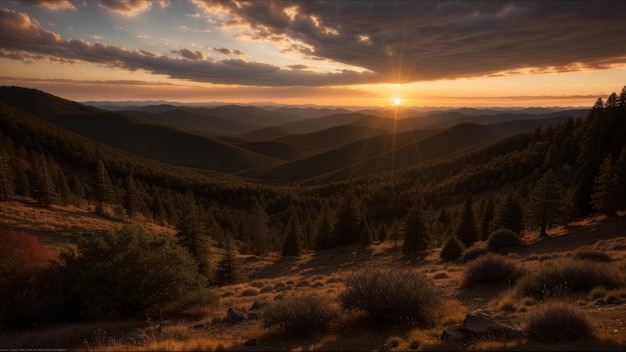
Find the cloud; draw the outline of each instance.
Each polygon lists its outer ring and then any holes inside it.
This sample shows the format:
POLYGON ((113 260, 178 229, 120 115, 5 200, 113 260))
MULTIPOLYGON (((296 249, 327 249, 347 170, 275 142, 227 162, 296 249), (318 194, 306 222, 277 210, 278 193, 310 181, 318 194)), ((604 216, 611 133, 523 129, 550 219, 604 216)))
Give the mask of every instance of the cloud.
POLYGON ((233 50, 226 48, 212 48, 212 50, 219 52, 225 55, 232 55, 245 56, 246 54, 242 51, 238 49, 233 49, 233 50))
POLYGON ((44 7, 51 11, 64 10, 66 9, 77 10, 69 0, 34 0, 36 1, 31 1, 37 6, 44 7))
POLYGON ((174 51, 178 53, 183 57, 189 60, 204 60, 205 58, 204 54, 202 52, 198 51, 194 51, 187 49, 181 49, 183 50, 174 51))
POLYGON ((318 86, 357 83, 371 83, 381 79, 372 73, 361 73, 353 71, 345 71, 323 74, 306 71, 282 70, 276 65, 238 59, 230 59, 219 61, 204 60, 202 52, 183 49, 175 51, 183 58, 173 58, 141 50, 130 50, 120 46, 103 43, 91 43, 78 39, 64 40, 59 34, 45 30, 36 21, 32 21, 27 14, 0 8, 0 32, 5 33, 0 39, 0 56, 29 62, 47 60, 69 63, 82 61, 129 70, 143 70, 176 78, 209 83, 269 86, 291 85, 318 86))
POLYGON ((95 34, 90 35, 88 36, 95 40, 103 40, 104 38, 103 36, 95 34))
POLYGON ((626 2, 571 2, 566 6, 559 2, 519 1, 372 1, 367 3, 350 1, 240 1, 232 2, 194 1, 208 13, 215 10, 229 13, 222 24, 236 23, 243 28, 238 35, 247 39, 283 42, 286 50, 301 52, 306 57, 312 56, 363 68, 376 73, 387 81, 404 82, 473 77, 529 68, 558 72, 579 69, 601 69, 626 62, 626 44, 626 33, 623 29, 623 15, 626 11, 626 2))
MULTIPOLYGON (((151 7, 151 2, 147 0, 99 0, 99 6, 109 11, 114 13, 119 14, 126 16, 131 17, 135 16, 147 10, 151 7)), ((164 3, 160 2, 159 4, 163 9, 164 3)))

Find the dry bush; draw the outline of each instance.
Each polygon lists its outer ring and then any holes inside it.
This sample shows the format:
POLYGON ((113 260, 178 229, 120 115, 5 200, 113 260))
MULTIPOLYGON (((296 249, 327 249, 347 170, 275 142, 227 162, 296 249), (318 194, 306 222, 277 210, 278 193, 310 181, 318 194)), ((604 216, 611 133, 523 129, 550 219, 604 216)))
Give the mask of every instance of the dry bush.
POLYGON ((250 289, 247 289, 242 292, 241 291, 240 297, 247 297, 256 296, 259 294, 259 290, 252 288, 248 288, 250 289))
POLYGON ((577 251, 574 255, 574 259, 584 260, 588 260, 600 262, 611 262, 612 258, 607 254, 603 252, 596 250, 582 249, 577 251))
POLYGON ((595 287, 600 286, 610 289, 624 287, 624 279, 620 273, 612 267, 605 263, 598 262, 574 260, 566 258, 546 263, 537 270, 529 273, 520 279, 517 283, 517 289, 520 294, 540 299, 545 295, 546 291, 552 291, 556 288, 564 285, 573 292, 578 292, 589 291, 595 287))
POLYGON ((440 254, 440 258, 445 261, 452 261, 460 258, 465 248, 463 244, 456 236, 452 236, 447 239, 443 246, 440 254))
POLYGON ((263 294, 264 293, 268 293, 273 291, 273 288, 268 286, 264 286, 266 287, 261 288, 259 292, 259 293, 263 294))
POLYGON ((261 281, 254 281, 250 283, 249 284, 249 285, 255 288, 262 289, 265 285, 265 283, 261 281))
POLYGON ((277 327, 285 333, 291 335, 300 337, 313 336, 319 336, 329 331, 331 321, 336 318, 337 314, 336 309, 320 296, 316 294, 308 294, 298 296, 294 295, 286 297, 281 300, 271 302, 262 309, 261 314, 264 326, 267 328, 277 327))
POLYGON ((433 276, 433 279, 444 279, 449 278, 449 274, 448 276, 445 272, 441 272, 436 274, 433 276))
POLYGON ((512 231, 507 229, 500 229, 490 234, 489 238, 487 242, 487 246, 490 251, 496 251, 507 248, 519 246, 521 242, 519 235, 512 231))
POLYGON ((474 246, 472 246, 464 251, 461 256, 461 260, 463 263, 467 263, 475 259, 488 253, 488 250, 480 247, 474 246))
POLYGON ((525 329, 530 340, 551 343, 557 343, 572 342, 584 337, 591 336, 593 329, 591 320, 582 310, 563 301, 551 300, 538 306, 529 313, 525 329))
POLYGON ((468 265, 462 285, 464 287, 473 287, 482 284, 501 282, 515 282, 519 277, 523 275, 523 271, 517 267, 513 261, 501 255, 490 253, 489 254, 482 256, 471 262, 468 265))
POLYGON ((365 313, 368 318, 377 323, 401 323, 416 324, 427 326, 434 324, 438 315, 438 310, 441 306, 441 296, 439 290, 429 278, 414 270, 407 268, 394 268, 392 269, 381 269, 356 272, 346 279, 346 290, 339 294, 339 299, 343 307, 349 310, 356 310, 365 313))

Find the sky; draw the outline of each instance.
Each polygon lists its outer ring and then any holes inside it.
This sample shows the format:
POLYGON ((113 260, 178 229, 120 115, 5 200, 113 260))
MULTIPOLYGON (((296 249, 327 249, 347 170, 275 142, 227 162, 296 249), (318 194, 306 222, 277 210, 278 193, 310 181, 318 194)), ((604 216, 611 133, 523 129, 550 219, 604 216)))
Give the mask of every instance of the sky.
POLYGON ((622 1, 310 1, 251 1, 39 0, 22 1, 2 0, 0 9, 0 84, 36 88, 74 101, 122 101, 219 102, 244 104, 265 103, 330 106, 391 106, 397 103, 414 107, 591 107, 598 97, 604 98, 626 86, 626 2, 622 1))

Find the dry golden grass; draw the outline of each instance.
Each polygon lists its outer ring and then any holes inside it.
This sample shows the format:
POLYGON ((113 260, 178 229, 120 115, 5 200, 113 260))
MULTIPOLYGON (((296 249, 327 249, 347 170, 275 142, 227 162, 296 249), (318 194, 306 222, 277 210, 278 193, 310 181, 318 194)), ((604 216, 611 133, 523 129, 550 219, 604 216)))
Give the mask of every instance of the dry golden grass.
MULTIPOLYGON (((246 268, 249 282, 216 288, 221 299, 221 309, 205 312, 199 319, 175 321, 165 327, 146 345, 125 344, 120 334, 135 327, 153 331, 147 322, 126 322, 71 325, 30 333, 0 337, 0 345, 20 348, 85 348, 84 340, 89 342, 90 349, 116 351, 147 350, 151 351, 232 350, 266 351, 271 350, 313 350, 332 351, 381 350, 403 351, 412 350, 450 350, 439 342, 441 334, 445 328, 463 321, 467 313, 478 308, 486 308, 509 317, 522 327, 528 313, 538 303, 531 299, 518 296, 511 284, 503 283, 484 285, 473 288, 460 288, 467 266, 460 263, 445 263, 439 260, 440 249, 433 249, 423 258, 408 258, 389 241, 365 250, 347 247, 305 254, 298 258, 280 258, 276 253, 264 258, 242 255, 240 259, 246 268), (255 301, 272 301, 281 295, 297 295, 315 293, 331 301, 343 290, 346 277, 356 271, 399 266, 411 267, 424 273, 442 289, 445 302, 441 318, 434 327, 429 329, 390 327, 371 329, 357 324, 358 318, 343 311, 328 335, 315 339, 304 340, 286 337, 263 327, 260 319, 233 324, 224 321, 228 307, 250 308, 255 301), (98 344, 97 331, 117 338, 98 344), (257 346, 242 346, 249 339, 257 339, 257 346)), ((610 265, 622 273, 626 273, 626 240, 625 213, 613 219, 597 217, 549 230, 550 238, 540 240, 536 232, 526 232, 521 247, 511 251, 507 258, 521 268, 532 271, 549 262, 571 256, 581 249, 603 251, 613 259, 610 265)), ((594 320, 594 336, 574 343, 556 346, 530 342, 524 339, 506 342, 482 341, 470 348, 477 350, 623 350, 626 346, 626 289, 606 290, 599 288, 570 298, 594 320), (623 303, 606 304, 609 295, 623 303), (605 300, 605 305, 598 304, 599 299, 605 300)), ((98 217, 87 207, 54 207, 50 210, 33 207, 29 202, 22 201, 0 206, 0 225, 36 233, 45 243, 56 246, 74 241, 79 235, 122 226, 123 221, 98 217)), ((157 228, 162 232, 173 230, 164 228, 157 228)))

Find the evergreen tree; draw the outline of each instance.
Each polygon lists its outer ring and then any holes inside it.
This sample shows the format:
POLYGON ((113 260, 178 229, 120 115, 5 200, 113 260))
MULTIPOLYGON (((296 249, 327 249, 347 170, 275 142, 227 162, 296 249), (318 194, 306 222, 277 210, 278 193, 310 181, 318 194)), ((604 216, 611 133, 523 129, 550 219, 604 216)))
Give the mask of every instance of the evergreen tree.
POLYGON ((408 213, 405 221, 404 230, 404 235, 403 252, 413 254, 427 249, 430 239, 427 232, 425 214, 423 203, 423 199, 421 193, 419 193, 413 198, 412 205, 408 210, 408 213))
POLYGON ((73 193, 76 197, 81 198, 85 198, 86 194, 85 189, 82 183, 78 177, 75 173, 72 173, 68 182, 71 193, 73 193))
POLYGON ((478 234, 476 229, 474 217, 473 212, 473 203, 471 193, 466 199, 465 203, 464 203, 458 227, 457 226, 456 236, 468 249, 472 244, 478 240, 478 234))
POLYGON ((493 224, 495 216, 495 208, 493 200, 493 197, 490 196, 488 199, 482 214, 481 219, 480 225, 479 234, 481 240, 486 240, 489 236, 493 230, 493 224))
POLYGON ((618 106, 618 97, 616 93, 614 91, 607 99, 605 104, 605 108, 608 109, 614 108, 618 106))
POLYGON ((285 238, 283 242, 282 255, 284 257, 297 257, 301 255, 303 246, 302 245, 302 232, 300 224, 297 213, 292 207, 291 215, 287 225, 285 238))
POLYGON ((13 168, 15 176, 15 194, 21 196, 27 197, 31 196, 31 187, 29 179, 27 174, 17 162, 13 168))
POLYGON ((619 193, 619 185, 618 176, 614 167, 611 154, 609 154, 602 163, 598 174, 595 180, 595 184, 591 202, 596 211, 607 216, 615 216, 617 201, 616 197, 619 193))
POLYGON ((4 157, 0 149, 0 200, 5 202, 9 200, 9 197, 12 193, 14 188, 12 176, 10 170, 6 161, 6 157, 4 157))
POLYGON ((133 176, 129 174, 126 179, 126 190, 124 200, 124 207, 129 218, 132 219, 137 215, 139 205, 138 192, 133 176))
POLYGON ((333 240, 334 227, 332 215, 327 205, 323 208, 317 228, 316 241, 316 249, 321 250, 331 248, 333 245, 332 239, 333 240))
POLYGON ((359 241, 359 244, 361 248, 369 248, 373 243, 373 232, 367 221, 364 221, 364 224, 359 241))
MULTIPOLYGON (((617 202, 616 205, 617 209, 622 209, 626 208, 626 146, 622 148, 617 160, 616 160, 614 165, 615 173, 617 177, 617 185, 616 198, 617 202)), ((623 89, 626 90, 626 87, 623 89)))
POLYGON ((389 237, 394 243, 394 247, 397 247, 397 243, 401 238, 402 233, 401 232, 400 225, 399 225, 397 220, 394 219, 394 220, 389 230, 389 237))
POLYGON ((210 272, 208 259, 210 248, 210 238, 206 231, 205 227, 201 220, 200 210, 192 193, 189 189, 185 194, 180 216, 180 220, 177 227, 178 229, 176 236, 178 240, 178 244, 185 248, 196 261, 200 273, 208 277, 210 272))
POLYGON ((618 106, 621 108, 626 108, 626 87, 625 85, 622 89, 618 99, 618 106))
POLYGON ((40 206, 45 207, 50 207, 56 200, 56 191, 48 165, 46 158, 43 152, 41 154, 40 161, 39 176, 37 182, 37 186, 35 194, 35 197, 38 201, 40 206))
POLYGON ((523 228, 523 211, 516 197, 511 194, 509 194, 503 203, 498 210, 494 224, 494 227, 496 230, 502 228, 510 230, 514 232, 519 235, 521 235, 523 228))
POLYGON ((267 214, 258 202, 255 202, 250 217, 250 222, 247 227, 251 233, 249 235, 251 240, 250 249, 255 255, 264 257, 268 255, 270 251, 270 242, 268 221, 269 221, 267 214))
POLYGON ((107 215, 107 205, 113 204, 115 198, 112 181, 109 176, 106 168, 101 160, 98 160, 97 164, 96 177, 96 184, 95 188, 96 192, 96 213, 100 215, 107 215))
POLYGON ((157 188, 154 193, 154 197, 150 209, 152 213, 153 219, 157 222, 162 224, 167 221, 167 213, 164 206, 160 191, 157 188))
POLYGON ((531 222, 540 226, 540 237, 547 237, 546 228, 554 222, 562 213, 563 204, 562 202, 563 194, 561 184, 556 174, 550 169, 538 180, 528 207, 528 215, 531 222))
POLYGON ((354 192, 350 191, 345 197, 342 202, 337 213, 335 224, 334 239, 335 245, 343 246, 357 243, 360 237, 362 222, 361 212, 359 202, 354 192))
POLYGON ((237 258, 237 254, 233 244, 232 238, 229 234, 226 238, 225 248, 225 252, 217 265, 215 276, 218 285, 222 286, 225 285, 234 284, 245 280, 245 275, 238 259, 237 258))

